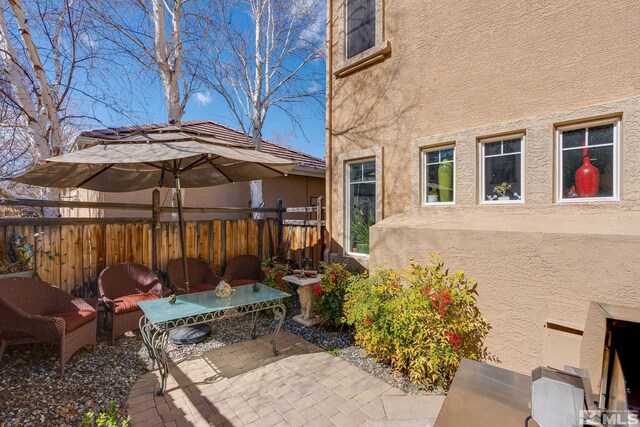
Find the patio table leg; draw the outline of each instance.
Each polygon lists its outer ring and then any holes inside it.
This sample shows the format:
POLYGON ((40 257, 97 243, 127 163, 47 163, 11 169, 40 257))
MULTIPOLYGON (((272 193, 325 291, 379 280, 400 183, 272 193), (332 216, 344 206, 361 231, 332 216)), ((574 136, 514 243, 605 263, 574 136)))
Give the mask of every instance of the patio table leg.
POLYGON ((151 362, 151 371, 155 368, 156 361, 154 357, 150 342, 150 332, 151 326, 146 316, 142 316, 139 321, 139 327, 144 344, 148 352, 151 362))
POLYGON ((158 367, 161 377, 161 383, 160 388, 157 393, 159 395, 163 395, 166 389, 167 380, 169 373, 168 358, 166 352, 166 344, 168 337, 168 329, 156 329, 152 337, 151 343, 154 355, 158 363, 158 367))
POLYGON ((271 342, 273 350, 273 353, 276 357, 279 353, 276 347, 276 341, 277 335, 283 324, 286 314, 286 308, 283 303, 279 300, 279 304, 273 307, 272 309, 274 313, 274 319, 278 322, 275 329, 271 342))
POLYGON ((166 389, 167 378, 169 374, 168 359, 166 352, 166 343, 169 331, 165 328, 159 328, 150 323, 144 315, 140 321, 140 331, 152 362, 152 370, 157 362, 161 378, 160 388, 157 395, 163 395, 166 389))
POLYGON ((256 311, 252 312, 252 333, 251 335, 252 339, 256 339, 257 335, 256 334, 256 325, 257 321, 258 313, 259 312, 256 311))

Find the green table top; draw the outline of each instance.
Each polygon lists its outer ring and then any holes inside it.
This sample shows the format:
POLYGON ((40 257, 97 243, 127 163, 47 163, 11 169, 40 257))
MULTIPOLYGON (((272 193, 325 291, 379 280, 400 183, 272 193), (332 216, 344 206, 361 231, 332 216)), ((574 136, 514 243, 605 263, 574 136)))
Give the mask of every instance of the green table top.
POLYGON ((139 302, 138 305, 150 322, 155 324, 208 313, 226 310, 261 302, 271 301, 284 298, 290 296, 290 294, 280 291, 261 283, 259 292, 254 292, 251 285, 246 285, 234 287, 236 291, 233 295, 227 298, 218 298, 213 291, 188 294, 178 296, 175 304, 169 304, 167 298, 139 302))

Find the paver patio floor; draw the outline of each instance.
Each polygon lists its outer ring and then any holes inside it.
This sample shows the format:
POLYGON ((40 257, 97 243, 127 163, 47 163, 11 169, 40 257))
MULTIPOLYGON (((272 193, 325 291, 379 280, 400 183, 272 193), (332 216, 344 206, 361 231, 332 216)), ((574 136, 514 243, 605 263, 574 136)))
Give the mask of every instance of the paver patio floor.
POLYGON ((279 356, 272 355, 269 335, 209 351, 201 356, 188 358, 170 366, 170 373, 165 396, 155 396, 160 384, 158 370, 147 373, 132 388, 128 401, 133 426, 181 426, 185 425, 208 426, 333 426, 433 425, 443 401, 444 396, 410 396, 338 357, 333 356, 290 332, 281 332, 278 337, 279 356))

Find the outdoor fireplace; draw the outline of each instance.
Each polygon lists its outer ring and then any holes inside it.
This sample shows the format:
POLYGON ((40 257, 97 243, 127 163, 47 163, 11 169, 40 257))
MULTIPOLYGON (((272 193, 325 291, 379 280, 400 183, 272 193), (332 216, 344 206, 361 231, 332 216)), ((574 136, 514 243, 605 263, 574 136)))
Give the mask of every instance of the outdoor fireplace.
POLYGON ((448 395, 436 422, 436 427, 456 427, 461 425, 502 427, 522 425, 547 427, 563 425, 620 426, 639 425, 640 395, 640 308, 617 306, 592 302, 589 309, 581 344, 580 367, 565 367, 565 371, 542 367, 536 368, 530 376, 475 361, 463 360, 457 372, 448 395))
POLYGON ((640 409, 640 358, 638 354, 640 347, 640 308, 610 305, 592 302, 590 306, 581 345, 581 367, 587 371, 591 385, 591 398, 587 399, 588 410, 603 410, 612 414, 632 411, 637 414, 640 409))

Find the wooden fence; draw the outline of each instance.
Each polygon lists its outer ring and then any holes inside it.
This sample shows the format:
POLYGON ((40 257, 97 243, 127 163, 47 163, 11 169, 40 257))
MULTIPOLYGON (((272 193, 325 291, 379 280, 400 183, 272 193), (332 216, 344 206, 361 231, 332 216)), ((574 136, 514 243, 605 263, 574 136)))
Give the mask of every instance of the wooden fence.
MULTIPOLYGON (((96 277, 105 267, 122 262, 136 262, 164 272, 169 261, 181 255, 179 232, 179 225, 177 221, 162 222, 151 219, 130 220, 124 219, 82 218, 0 218, 0 252, 10 247, 10 240, 17 235, 23 235, 37 250, 34 260, 35 269, 41 279, 70 292, 78 293, 79 289, 95 288, 96 277)), ((322 258, 323 244, 323 220, 287 220, 283 217, 289 212, 304 212, 322 215, 322 207, 284 208, 280 206, 262 211, 276 212, 278 218, 189 221, 185 223, 186 252, 188 256, 200 258, 221 266, 238 254, 252 254, 262 258, 276 256, 293 259, 301 265, 304 258, 312 258, 313 265, 317 267, 322 258)), ((78 207, 87 207, 84 202, 57 202, 57 204, 72 204, 78 207)), ((0 200, 0 204, 18 204, 14 201, 0 200)), ((186 208, 200 212, 207 208, 186 208)), ((124 203, 114 208, 123 209, 124 203)), ((225 208, 210 209, 219 212, 225 208)), ((4 259, 7 253, 0 253, 4 259)))

